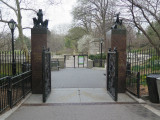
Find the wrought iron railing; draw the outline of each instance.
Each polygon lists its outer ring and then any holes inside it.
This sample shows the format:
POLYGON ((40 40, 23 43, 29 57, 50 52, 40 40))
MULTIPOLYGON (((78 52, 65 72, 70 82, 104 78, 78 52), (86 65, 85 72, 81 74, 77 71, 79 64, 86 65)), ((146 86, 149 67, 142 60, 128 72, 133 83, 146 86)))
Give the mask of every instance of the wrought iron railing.
POLYGON ((93 67, 101 67, 101 61, 102 63, 102 67, 106 66, 105 65, 106 60, 102 59, 104 60, 98 59, 94 59, 93 62, 93 67))
POLYGON ((0 113, 5 110, 5 109, 9 107, 9 99, 10 99, 8 94, 9 90, 9 81, 8 77, 3 77, 5 78, 0 78, 0 113))
POLYGON ((31 79, 32 79, 31 75, 32 75, 31 71, 26 71, 28 72, 25 72, 16 76, 11 77, 7 76, 2 78, 0 78, 0 113, 1 113, 6 110, 4 109, 11 108, 22 99, 26 97, 25 96, 31 91, 31 79))
POLYGON ((139 96, 148 95, 148 89, 146 79, 147 75, 151 74, 152 73, 160 73, 160 52, 159 54, 160 49, 158 50, 156 50, 152 48, 148 49, 143 49, 133 50, 129 50, 127 54, 127 78, 130 78, 126 80, 126 84, 128 88, 129 92, 134 93, 132 94, 138 93, 135 95, 139 96), (139 82, 138 79, 137 74, 139 74, 139 82), (133 87, 133 85, 135 85, 138 87, 133 87), (132 77, 128 77, 131 75, 132 73, 132 77), (139 92, 138 90, 139 88, 139 92))
MULTIPOLYGON (((14 56, 14 59, 16 63, 16 75, 20 74, 31 69, 31 52, 17 51, 15 51, 14 54, 15 58, 14 56)), ((10 51, 0 51, 0 78, 7 76, 12 76, 12 59, 13 61, 12 56, 12 52, 10 51)))

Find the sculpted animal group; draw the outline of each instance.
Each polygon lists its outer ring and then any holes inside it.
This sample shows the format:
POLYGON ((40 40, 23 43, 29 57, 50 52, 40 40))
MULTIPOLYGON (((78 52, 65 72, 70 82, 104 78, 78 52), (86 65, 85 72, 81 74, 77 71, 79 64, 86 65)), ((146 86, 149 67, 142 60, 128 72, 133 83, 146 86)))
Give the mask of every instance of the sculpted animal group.
POLYGON ((121 27, 122 23, 122 19, 119 19, 119 17, 120 13, 119 13, 117 14, 116 15, 116 22, 115 20, 113 27, 112 25, 111 29, 117 29, 119 24, 121 27))
POLYGON ((48 28, 48 22, 47 18, 44 22, 43 19, 43 14, 42 9, 39 9, 38 14, 37 12, 38 19, 35 17, 33 18, 34 28, 36 27, 40 28, 38 27, 48 28))

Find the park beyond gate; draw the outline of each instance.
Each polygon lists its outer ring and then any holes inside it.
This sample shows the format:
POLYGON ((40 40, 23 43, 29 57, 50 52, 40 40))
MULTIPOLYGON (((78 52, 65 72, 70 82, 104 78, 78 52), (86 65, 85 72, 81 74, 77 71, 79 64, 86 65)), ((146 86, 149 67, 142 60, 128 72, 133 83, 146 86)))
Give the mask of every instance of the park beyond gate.
POLYGON ((68 68, 87 68, 88 66, 88 55, 84 54, 80 55, 64 55, 65 67, 68 68))

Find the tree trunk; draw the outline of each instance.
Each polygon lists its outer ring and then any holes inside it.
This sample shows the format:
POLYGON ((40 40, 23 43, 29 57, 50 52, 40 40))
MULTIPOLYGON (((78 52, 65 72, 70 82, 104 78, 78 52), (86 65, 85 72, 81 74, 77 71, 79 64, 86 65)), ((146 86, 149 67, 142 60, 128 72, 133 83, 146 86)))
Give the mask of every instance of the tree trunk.
POLYGON ((26 54, 26 60, 28 60, 28 56, 27 52, 28 54, 28 49, 25 43, 24 38, 22 26, 22 19, 20 5, 19 0, 16 0, 17 10, 18 13, 17 16, 18 25, 17 25, 19 33, 19 38, 21 41, 22 48, 21 48, 26 54))

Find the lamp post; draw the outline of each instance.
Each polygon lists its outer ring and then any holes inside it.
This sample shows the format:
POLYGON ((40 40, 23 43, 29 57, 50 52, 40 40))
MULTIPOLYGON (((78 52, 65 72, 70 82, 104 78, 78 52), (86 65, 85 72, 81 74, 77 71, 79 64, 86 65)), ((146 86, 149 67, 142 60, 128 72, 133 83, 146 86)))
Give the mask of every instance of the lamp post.
POLYGON ((14 31, 16 27, 16 23, 12 18, 8 23, 9 28, 11 29, 12 37, 12 75, 15 75, 16 73, 16 63, 14 57, 14 31))
POLYGON ((100 63, 100 67, 102 67, 102 49, 103 39, 101 37, 100 41, 101 39, 101 58, 100 63))

